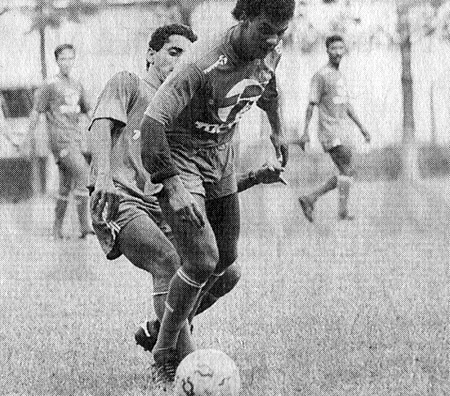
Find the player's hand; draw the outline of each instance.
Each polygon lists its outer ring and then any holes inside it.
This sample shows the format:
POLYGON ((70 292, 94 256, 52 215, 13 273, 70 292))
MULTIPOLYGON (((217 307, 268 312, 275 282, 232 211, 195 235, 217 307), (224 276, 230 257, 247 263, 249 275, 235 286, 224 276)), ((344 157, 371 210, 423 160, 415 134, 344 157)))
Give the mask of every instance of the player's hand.
POLYGON ((283 136, 281 136, 277 134, 271 134, 270 137, 272 143, 275 149, 276 156, 278 161, 279 161, 282 168, 283 168, 287 165, 289 155, 288 146, 287 142, 284 140, 283 136))
POLYGON ((310 138, 308 133, 304 133, 300 138, 299 143, 300 147, 304 152, 306 144, 310 142, 310 138))
POLYGON ((205 223, 202 213, 197 203, 191 194, 186 189, 178 175, 164 180, 163 183, 165 192, 168 196, 169 204, 179 221, 186 222, 199 228, 204 227, 205 223))
POLYGON ((366 142, 366 143, 370 143, 371 139, 370 133, 367 130, 363 129, 362 128, 361 132, 366 142))
POLYGON ((120 198, 121 196, 116 189, 110 176, 103 177, 99 176, 95 184, 94 191, 91 197, 91 209, 96 219, 109 222, 115 219, 118 213, 120 198))
POLYGON ((288 183, 281 177, 281 173, 285 170, 282 167, 268 163, 264 163, 255 173, 255 177, 258 183, 267 184, 275 183, 280 182, 286 185, 288 183))

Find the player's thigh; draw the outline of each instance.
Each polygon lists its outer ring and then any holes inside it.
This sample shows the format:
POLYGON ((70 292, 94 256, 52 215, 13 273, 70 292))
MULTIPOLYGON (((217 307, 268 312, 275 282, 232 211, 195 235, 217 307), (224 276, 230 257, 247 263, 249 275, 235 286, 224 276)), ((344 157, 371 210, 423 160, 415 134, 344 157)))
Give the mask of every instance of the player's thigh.
POLYGON ((350 146, 344 145, 339 145, 332 148, 328 151, 331 158, 337 167, 340 173, 347 176, 352 176, 354 175, 352 150, 350 146))
POLYGON ((72 186, 72 176, 69 169, 63 163, 59 161, 58 163, 58 167, 59 187, 58 194, 62 197, 67 197, 70 193, 72 186))
POLYGON ((204 197, 197 194, 192 194, 205 221, 204 227, 200 228, 188 222, 181 220, 173 211, 168 202, 166 195, 162 194, 159 200, 162 211, 165 218, 172 230, 176 242, 177 248, 182 260, 183 266, 187 273, 199 279, 206 278, 213 272, 219 259, 219 255, 215 236, 210 224, 207 219, 204 197))
POLYGON ((219 254, 219 262, 220 268, 216 268, 219 273, 236 261, 238 254, 238 242, 240 231, 240 207, 238 194, 234 193, 220 198, 206 201, 206 210, 208 218, 216 238, 219 254))
POLYGON ((69 150, 69 152, 66 157, 62 160, 66 167, 69 171, 72 177, 73 185, 75 192, 80 194, 85 195, 87 191, 86 187, 88 183, 89 167, 87 162, 83 154, 79 148, 74 147, 69 150))
POLYGON ((156 283, 161 279, 166 279, 170 280, 180 265, 180 259, 173 245, 153 220, 149 216, 143 215, 131 220, 125 225, 118 235, 116 243, 121 253, 134 265, 152 274, 156 283))

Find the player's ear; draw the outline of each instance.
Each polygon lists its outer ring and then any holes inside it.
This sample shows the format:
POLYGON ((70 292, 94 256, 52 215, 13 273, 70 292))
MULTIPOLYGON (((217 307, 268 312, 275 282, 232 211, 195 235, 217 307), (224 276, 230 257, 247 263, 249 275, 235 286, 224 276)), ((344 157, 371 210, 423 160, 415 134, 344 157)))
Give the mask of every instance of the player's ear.
POLYGON ((149 48, 147 52, 146 59, 149 64, 152 65, 154 64, 154 57, 156 53, 156 52, 153 48, 149 48))

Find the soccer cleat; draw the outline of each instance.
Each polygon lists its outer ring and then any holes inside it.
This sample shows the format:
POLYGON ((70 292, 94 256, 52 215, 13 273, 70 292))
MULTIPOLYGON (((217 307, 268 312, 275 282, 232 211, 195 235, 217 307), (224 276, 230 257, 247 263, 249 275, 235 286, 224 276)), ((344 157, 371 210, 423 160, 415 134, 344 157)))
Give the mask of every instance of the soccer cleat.
POLYGON ((166 349, 164 350, 159 350, 154 353, 155 362, 152 366, 152 379, 154 386, 158 389, 166 392, 171 390, 174 382, 177 368, 179 364, 178 357, 176 349, 166 349))
POLYGON ((305 217, 306 217, 308 221, 312 223, 313 222, 313 218, 312 214, 314 209, 313 203, 306 196, 302 196, 298 198, 299 202, 305 217))
POLYGON ((160 322, 156 319, 142 323, 138 329, 135 334, 135 338, 136 344, 142 347, 145 351, 152 352, 153 349, 156 343, 160 327, 160 322))

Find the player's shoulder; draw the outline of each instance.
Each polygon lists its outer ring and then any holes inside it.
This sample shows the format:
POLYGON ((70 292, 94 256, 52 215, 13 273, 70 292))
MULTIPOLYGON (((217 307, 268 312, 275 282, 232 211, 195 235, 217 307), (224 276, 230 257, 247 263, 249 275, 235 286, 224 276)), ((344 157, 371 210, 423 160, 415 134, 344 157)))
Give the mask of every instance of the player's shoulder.
POLYGON ((223 50, 224 36, 223 34, 215 34, 201 39, 194 43, 188 53, 183 56, 182 65, 192 65, 202 72, 206 74, 210 71, 219 66, 227 64, 228 60, 223 50))

